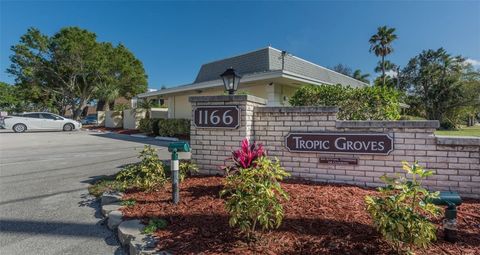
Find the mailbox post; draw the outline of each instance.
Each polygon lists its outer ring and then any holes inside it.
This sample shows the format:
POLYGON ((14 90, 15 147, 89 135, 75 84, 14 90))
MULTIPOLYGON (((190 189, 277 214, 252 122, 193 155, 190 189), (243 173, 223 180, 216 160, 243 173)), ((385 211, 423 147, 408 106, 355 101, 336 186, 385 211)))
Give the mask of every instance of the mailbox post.
POLYGON ((171 167, 172 189, 172 200, 174 204, 178 204, 180 199, 179 194, 179 163, 178 152, 189 152, 190 150, 188 143, 184 142, 176 142, 174 143, 170 143, 168 147, 168 151, 172 153, 171 162, 171 167))

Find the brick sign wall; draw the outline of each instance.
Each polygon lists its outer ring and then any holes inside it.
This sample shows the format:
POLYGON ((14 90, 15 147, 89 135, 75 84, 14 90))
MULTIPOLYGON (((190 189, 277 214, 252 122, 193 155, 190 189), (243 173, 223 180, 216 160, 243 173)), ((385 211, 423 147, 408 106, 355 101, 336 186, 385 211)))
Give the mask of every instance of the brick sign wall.
POLYGON ((253 139, 253 111, 255 107, 262 106, 266 103, 264 99, 245 95, 237 95, 235 96, 198 96, 189 98, 193 108, 192 113, 191 136, 192 159, 196 162, 203 173, 212 174, 222 174, 221 167, 225 165, 225 160, 231 156, 232 150, 237 149, 244 138, 253 139), (204 124, 206 119, 211 119, 209 114, 205 119, 205 115, 200 119, 199 113, 198 109, 206 109, 210 113, 214 112, 216 107, 219 111, 216 113, 223 113, 220 115, 212 115, 223 117, 224 109, 229 109, 238 108, 239 112, 239 127, 231 126, 221 127, 226 125, 209 125, 207 126, 197 125, 201 119, 204 124))
MULTIPOLYGON (((210 97, 195 97, 190 100, 195 105, 239 105, 241 112, 241 124, 237 130, 213 130, 197 128, 192 123, 192 157, 204 172, 212 174, 219 173, 219 166, 224 165, 232 150, 238 148, 244 136, 265 144, 270 157, 278 157, 283 167, 294 176, 320 182, 345 183, 366 186, 377 186, 381 184, 379 177, 384 174, 390 175, 405 173, 401 168, 401 160, 412 162, 416 160, 429 169, 437 172, 423 183, 432 190, 448 190, 457 191, 466 197, 480 198, 480 138, 452 138, 436 137, 432 134, 438 126, 438 121, 338 121, 336 117, 337 109, 333 107, 264 107, 261 99, 249 96, 236 96, 231 99, 216 97, 217 102, 210 97), (392 151, 375 153, 342 153, 320 151, 320 143, 328 140, 324 134, 333 134, 337 138, 342 134, 364 134, 379 135, 378 139, 367 139, 362 141, 375 141, 378 150, 378 142, 387 136, 393 139, 392 151), (316 148, 318 151, 293 151, 287 147, 287 137, 292 134, 309 134, 314 133, 308 148, 316 148)), ((351 146, 354 150, 354 143, 359 137, 353 137, 351 146)))

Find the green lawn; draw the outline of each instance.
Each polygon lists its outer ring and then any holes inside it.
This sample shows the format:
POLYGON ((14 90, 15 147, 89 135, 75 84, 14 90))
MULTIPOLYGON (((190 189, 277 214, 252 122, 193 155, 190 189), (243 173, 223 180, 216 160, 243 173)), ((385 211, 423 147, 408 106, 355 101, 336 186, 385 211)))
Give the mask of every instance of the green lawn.
POLYGON ((434 133, 437 135, 454 136, 471 136, 480 137, 480 126, 476 125, 477 126, 469 127, 463 127, 461 128, 462 129, 449 131, 445 130, 438 130, 434 133))

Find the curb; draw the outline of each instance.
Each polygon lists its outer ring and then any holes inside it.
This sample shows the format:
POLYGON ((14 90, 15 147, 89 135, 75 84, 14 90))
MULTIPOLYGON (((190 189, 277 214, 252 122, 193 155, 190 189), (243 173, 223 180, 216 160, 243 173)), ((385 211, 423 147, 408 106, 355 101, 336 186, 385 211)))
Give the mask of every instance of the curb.
POLYGON ((177 138, 168 137, 156 136, 155 139, 163 141, 168 141, 175 142, 180 140, 177 138))
POLYGON ((148 138, 148 136, 144 134, 130 134, 130 136, 138 138, 148 138))
POLYGON ((153 236, 144 234, 142 233, 145 226, 139 219, 124 220, 122 212, 119 210, 124 207, 121 204, 121 198, 123 194, 118 192, 110 193, 105 192, 101 197, 101 212, 106 218, 108 228, 114 231, 116 230, 118 239, 122 247, 126 247, 130 255, 172 255, 169 252, 156 250, 156 245, 157 241, 153 236))

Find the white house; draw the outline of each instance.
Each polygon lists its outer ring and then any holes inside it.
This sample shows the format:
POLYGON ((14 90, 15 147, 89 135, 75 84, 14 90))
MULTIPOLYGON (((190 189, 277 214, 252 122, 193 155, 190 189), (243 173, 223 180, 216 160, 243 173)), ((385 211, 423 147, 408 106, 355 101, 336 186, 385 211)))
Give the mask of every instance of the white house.
POLYGON ((288 100, 300 86, 307 84, 319 85, 324 84, 336 84, 349 85, 353 87, 366 86, 367 84, 347 76, 308 61, 271 47, 267 47, 258 50, 208 63, 202 65, 193 83, 145 93, 136 96, 140 99, 155 99, 164 102, 168 107, 168 118, 191 118, 192 107, 188 100, 188 96, 209 95, 224 95, 224 86, 220 76, 226 69, 232 67, 242 76, 237 93, 245 93, 267 99, 267 105, 272 106, 288 105, 288 100))

